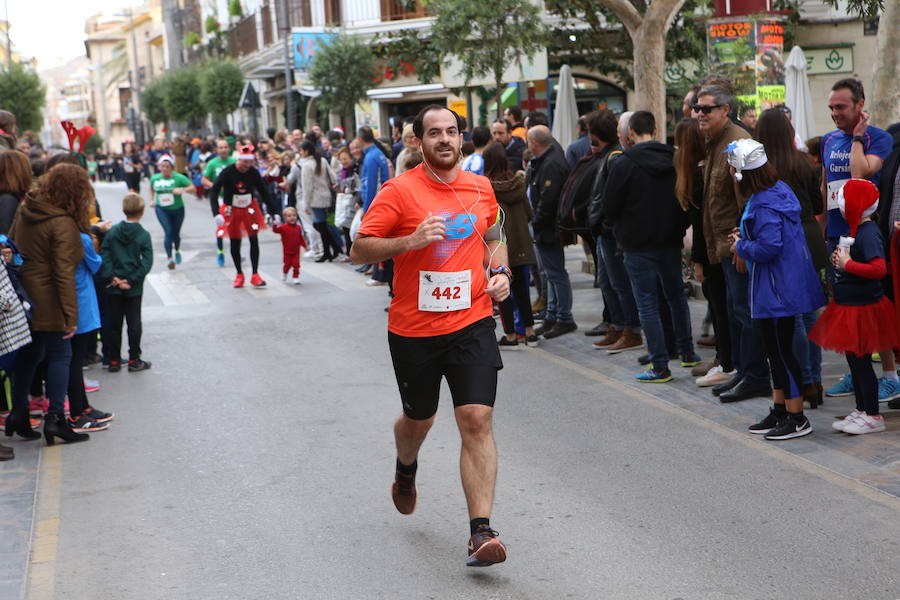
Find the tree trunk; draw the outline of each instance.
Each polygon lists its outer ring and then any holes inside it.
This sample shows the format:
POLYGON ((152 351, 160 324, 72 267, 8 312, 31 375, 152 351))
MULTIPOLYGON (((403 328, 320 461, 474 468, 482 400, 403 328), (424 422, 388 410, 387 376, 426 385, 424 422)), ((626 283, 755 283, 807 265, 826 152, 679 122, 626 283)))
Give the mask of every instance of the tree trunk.
POLYGON ((666 99, 664 75, 665 67, 665 32, 656 31, 655 28, 648 28, 646 23, 632 35, 634 50, 634 60, 633 71, 635 87, 635 104, 631 110, 647 110, 653 113, 656 120, 657 131, 656 136, 659 140, 665 142, 666 136, 666 99))
POLYGON ((502 102, 502 95, 503 91, 502 84, 502 78, 498 78, 495 82, 496 88, 495 94, 496 108, 497 109, 496 116, 497 120, 501 118, 503 113, 502 102))
POLYGON ((872 89, 866 104, 873 125, 884 128, 895 122, 900 112, 900 45, 900 1, 889 0, 880 19, 872 89))

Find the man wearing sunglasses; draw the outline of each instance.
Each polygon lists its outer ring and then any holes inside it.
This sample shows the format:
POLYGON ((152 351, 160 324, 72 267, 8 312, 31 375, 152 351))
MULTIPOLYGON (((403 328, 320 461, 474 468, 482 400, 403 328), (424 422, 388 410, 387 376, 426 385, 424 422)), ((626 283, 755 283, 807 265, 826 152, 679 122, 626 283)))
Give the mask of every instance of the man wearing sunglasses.
POLYGON ((749 282, 746 267, 742 259, 731 253, 728 235, 739 225, 742 209, 747 199, 740 195, 726 159, 725 148, 734 141, 751 137, 744 129, 730 120, 729 115, 734 101, 729 90, 720 85, 710 85, 700 90, 692 109, 707 140, 707 156, 704 168, 704 199, 703 226, 710 262, 722 264, 727 292, 727 308, 731 332, 732 359, 737 372, 731 380, 712 388, 713 394, 718 396, 722 402, 732 402, 770 394, 769 372, 760 332, 753 326, 748 299, 749 282))

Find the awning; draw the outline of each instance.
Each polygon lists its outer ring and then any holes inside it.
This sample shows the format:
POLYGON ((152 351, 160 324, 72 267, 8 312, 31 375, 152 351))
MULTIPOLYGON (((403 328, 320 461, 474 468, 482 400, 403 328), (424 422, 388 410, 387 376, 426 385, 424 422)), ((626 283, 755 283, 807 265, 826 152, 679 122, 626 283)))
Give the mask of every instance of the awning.
MULTIPOLYGON (((501 95, 501 100, 502 108, 505 108, 518 105, 518 86, 513 85, 506 88, 501 95)), ((488 110, 494 112, 497 110, 495 101, 488 108, 488 110)))

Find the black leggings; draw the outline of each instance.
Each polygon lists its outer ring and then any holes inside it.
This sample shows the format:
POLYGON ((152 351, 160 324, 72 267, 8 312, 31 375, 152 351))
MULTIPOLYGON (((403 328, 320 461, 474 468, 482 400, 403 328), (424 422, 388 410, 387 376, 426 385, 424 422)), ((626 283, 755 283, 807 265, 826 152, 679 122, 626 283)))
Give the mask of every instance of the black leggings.
POLYGON ((860 356, 847 352, 845 356, 851 373, 856 401, 856 410, 865 412, 870 415, 879 415, 878 391, 878 380, 871 361, 871 354, 860 356))
POLYGON ((708 299, 709 307, 711 311, 716 341, 717 357, 725 372, 730 372, 734 370, 732 358, 731 337, 727 311, 726 288, 724 273, 720 264, 709 264, 703 266, 704 272, 704 281, 702 285, 704 296, 708 299))
POLYGON ((77 334, 71 339, 72 353, 72 358, 70 365, 68 388, 68 395, 71 417, 79 417, 87 407, 88 403, 84 387, 83 365, 88 353, 92 339, 96 340, 96 330, 87 333, 77 334))
POLYGON ((783 391, 785 399, 801 397, 800 386, 802 376, 799 364, 793 353, 793 344, 795 317, 766 318, 757 320, 760 325, 768 361, 770 366, 774 389, 783 391))
POLYGON ((347 256, 349 256, 351 247, 352 246, 352 242, 350 234, 350 227, 342 227, 341 229, 345 243, 345 248, 347 256))
POLYGON ((526 277, 527 266, 516 266, 511 268, 513 275, 511 286, 511 294, 500 305, 500 312, 504 333, 509 334, 514 333, 515 329, 514 318, 514 307, 518 308, 522 324, 525 328, 534 326, 533 314, 532 314, 528 281, 526 277))
POLYGON ((337 258, 341 253, 341 249, 337 242, 334 238, 327 222, 325 220, 320 222, 314 222, 313 227, 321 235, 323 246, 323 255, 325 259, 330 259, 337 258))
MULTIPOLYGON (((237 273, 242 273, 241 262, 241 238, 230 238, 230 251, 237 273)), ((259 244, 257 235, 248 236, 250 247, 250 252, 252 271, 253 275, 258 272, 259 256, 259 244)))

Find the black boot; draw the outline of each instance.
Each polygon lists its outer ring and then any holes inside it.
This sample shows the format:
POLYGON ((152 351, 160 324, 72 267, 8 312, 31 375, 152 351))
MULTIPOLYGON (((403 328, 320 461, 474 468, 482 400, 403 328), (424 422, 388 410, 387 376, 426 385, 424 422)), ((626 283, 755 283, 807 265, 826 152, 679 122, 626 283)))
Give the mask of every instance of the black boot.
POLYGON ((5 435, 10 438, 14 433, 25 439, 31 440, 40 438, 41 434, 33 430, 30 423, 29 415, 27 410, 21 411, 13 410, 7 417, 5 427, 5 435))
POLYGON ((45 418, 44 431, 44 436, 48 446, 54 445, 55 441, 54 437, 58 437, 64 441, 71 443, 85 441, 89 440, 89 435, 85 433, 77 433, 73 431, 70 424, 64 415, 52 414, 47 414, 45 418))
POLYGON ((10 460, 14 458, 14 449, 0 444, 0 461, 5 461, 10 460))
POLYGON ((315 260, 316 263, 321 263, 326 261, 330 262, 338 255, 333 252, 334 243, 329 230, 327 222, 321 222, 317 223, 314 223, 314 228, 321 236, 323 248, 323 256, 315 260))

